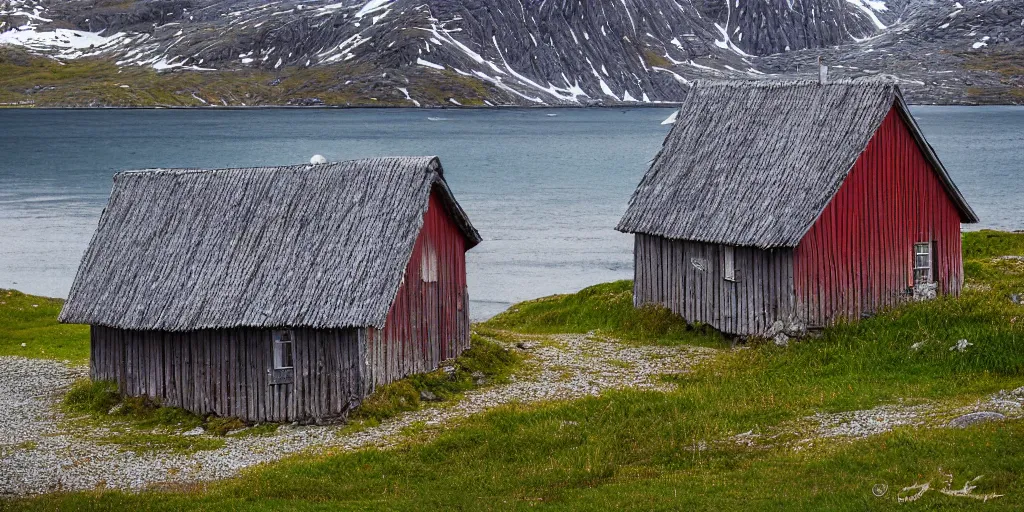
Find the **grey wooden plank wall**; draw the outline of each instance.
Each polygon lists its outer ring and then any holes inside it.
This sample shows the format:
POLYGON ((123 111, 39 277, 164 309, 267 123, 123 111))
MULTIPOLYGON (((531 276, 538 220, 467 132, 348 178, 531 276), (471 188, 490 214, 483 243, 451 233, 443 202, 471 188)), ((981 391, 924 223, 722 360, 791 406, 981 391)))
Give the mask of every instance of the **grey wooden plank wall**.
POLYGON ((734 247, 736 280, 731 282, 724 278, 724 253, 722 245, 669 239, 637 233, 635 237, 634 260, 634 301, 636 305, 655 304, 665 306, 692 323, 698 322, 709 325, 723 332, 740 335, 754 335, 764 333, 776 320, 791 321, 795 310, 795 300, 793 270, 793 251, 789 249, 763 250, 746 247, 734 247))
POLYGON ((160 400, 164 405, 181 407, 196 413, 240 418, 247 421, 329 420, 343 415, 361 399, 358 333, 356 329, 332 330, 293 329, 295 364, 292 383, 272 384, 272 331, 260 329, 212 330, 188 332, 135 331, 92 326, 91 375, 94 380, 116 380, 122 393, 131 396, 148 396, 160 400))

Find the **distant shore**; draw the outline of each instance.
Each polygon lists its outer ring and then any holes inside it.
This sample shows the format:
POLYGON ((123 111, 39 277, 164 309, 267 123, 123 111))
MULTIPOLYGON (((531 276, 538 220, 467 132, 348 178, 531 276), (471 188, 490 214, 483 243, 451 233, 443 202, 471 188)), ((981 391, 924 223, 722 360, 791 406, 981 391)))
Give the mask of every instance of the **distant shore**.
MULTIPOLYGON (((356 110, 421 110, 427 112, 437 111, 514 110, 542 110, 565 109, 596 110, 653 109, 679 108, 683 102, 666 102, 654 104, 589 105, 506 105, 484 106, 429 106, 423 107, 387 105, 228 105, 210 105, 202 106, 180 105, 124 106, 45 106, 23 105, 0 105, 0 110, 172 110, 356 110)), ((1024 107, 1024 104, 1016 103, 910 103, 911 106, 978 107, 1024 107)))

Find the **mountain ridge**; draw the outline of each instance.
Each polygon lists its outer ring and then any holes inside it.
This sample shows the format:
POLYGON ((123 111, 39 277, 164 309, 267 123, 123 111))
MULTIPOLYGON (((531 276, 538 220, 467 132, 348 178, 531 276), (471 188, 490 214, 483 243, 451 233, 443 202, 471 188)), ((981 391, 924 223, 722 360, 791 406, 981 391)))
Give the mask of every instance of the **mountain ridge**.
POLYGON ((6 45, 7 80, 0 78, 0 103, 46 105, 80 104, 102 106, 162 104, 414 106, 577 105, 652 104, 681 101, 693 79, 816 76, 818 58, 830 65, 834 76, 850 77, 886 73, 898 76, 911 100, 920 103, 1020 103, 1023 74, 1017 62, 1024 39, 1024 0, 965 1, 881 0, 606 0, 587 2, 560 0, 347 0, 336 2, 225 0, 155 0, 150 2, 11 0, 0 2, 0 45, 6 45), (87 62, 92 66, 114 66, 98 75, 129 75, 117 92, 81 76, 77 85, 46 81, 41 95, 17 61, 46 68, 49 59, 65 67, 87 62))

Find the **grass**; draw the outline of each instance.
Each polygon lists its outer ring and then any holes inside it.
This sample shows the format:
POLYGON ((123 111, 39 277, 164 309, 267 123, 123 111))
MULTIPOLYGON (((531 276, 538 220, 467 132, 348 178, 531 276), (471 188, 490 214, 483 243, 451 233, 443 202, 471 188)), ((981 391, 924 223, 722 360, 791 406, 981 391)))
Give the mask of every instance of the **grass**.
MULTIPOLYGON (((509 509, 622 510, 887 510, 896 507, 900 488, 927 481, 940 490, 951 473, 953 489, 982 474, 976 492, 1006 495, 986 503, 929 491, 919 501, 900 505, 909 510, 1024 509, 1024 421, 1015 420, 958 430, 904 429, 862 440, 818 442, 799 452, 783 445, 749 449, 728 441, 730 436, 750 430, 765 431, 816 412, 861 409, 902 399, 964 401, 1024 385, 1024 307, 1011 303, 1006 293, 1024 290, 1024 264, 997 256, 1024 253, 1024 234, 983 232, 964 235, 968 289, 961 297, 907 305, 864 321, 830 328, 820 338, 794 343, 784 350, 767 342, 723 352, 687 375, 670 378, 675 388, 668 392, 627 390, 571 402, 505 406, 396 449, 296 457, 245 472, 242 476, 207 486, 156 493, 87 492, 52 495, 0 504, 19 510, 219 510, 335 510, 509 509), (948 350, 961 337, 975 344, 963 353, 948 350), (883 497, 871 493, 875 483, 889 486, 883 497), (922 350, 909 349, 916 342, 925 342, 922 350)), ((638 343, 683 343, 702 334, 666 320, 646 327, 637 319, 662 313, 648 311, 628 312, 628 285, 614 282, 570 296, 553 297, 524 304, 486 324, 491 329, 522 329, 529 332, 556 332, 561 321, 565 332, 621 333, 638 343)))
POLYGON ((0 289, 0 355, 66 360, 76 364, 85 364, 89 357, 89 327, 80 325, 66 325, 57 323, 56 319, 63 304, 62 300, 27 295, 17 291, 0 289))
POLYGON ((506 330, 534 334, 573 333, 595 332, 623 340, 662 345, 685 344, 716 347, 727 346, 727 338, 707 326, 692 326, 666 308, 654 306, 633 308, 632 281, 618 281, 589 287, 575 294, 550 296, 514 305, 507 311, 478 326, 481 332, 506 330))
POLYGON ((450 367, 425 374, 414 375, 382 387, 369 396, 353 413, 352 418, 360 427, 374 425, 405 412, 416 410, 421 407, 421 393, 428 392, 436 396, 439 401, 449 400, 468 390, 487 384, 500 383, 506 381, 522 362, 522 357, 481 336, 473 334, 471 348, 458 357, 450 367))
MULTIPOLYGON (((146 397, 121 397, 114 382, 82 380, 73 385, 66 395, 61 405, 65 413, 75 418, 68 422, 72 430, 83 436, 92 437, 97 432, 102 432, 95 440, 101 444, 116 445, 121 449, 141 454, 158 452, 163 453, 186 454, 224 447, 225 441, 221 438, 232 432, 247 428, 238 418, 224 418, 213 416, 202 417, 180 408, 162 406, 159 402, 146 397), (181 434, 201 426, 205 431, 203 436, 185 436, 181 434)), ((232 436, 263 435, 277 429, 275 424, 272 429, 264 426, 255 426, 232 436)))

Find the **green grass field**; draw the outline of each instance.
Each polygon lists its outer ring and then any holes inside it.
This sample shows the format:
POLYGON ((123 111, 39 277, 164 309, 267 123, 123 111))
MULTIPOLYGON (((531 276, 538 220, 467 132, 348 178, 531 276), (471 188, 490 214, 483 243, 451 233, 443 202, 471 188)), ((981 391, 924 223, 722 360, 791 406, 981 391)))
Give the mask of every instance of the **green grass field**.
MULTIPOLYGON (((968 287, 961 297, 907 305, 861 322, 829 328, 821 337, 792 344, 784 349, 765 342, 731 350, 721 337, 706 329, 692 328, 659 310, 633 311, 627 282, 601 285, 576 294, 523 303, 476 329, 499 336, 504 331, 539 333, 595 331, 636 343, 678 344, 691 343, 723 347, 721 353, 684 377, 673 377, 671 392, 621 391, 582 400, 533 406, 506 406, 472 418, 431 438, 412 441, 397 449, 296 457, 246 471, 239 477, 200 487, 136 494, 103 491, 49 495, 28 500, 0 502, 0 507, 15 510, 499 510, 544 508, 560 510, 888 510, 898 506, 910 510, 1024 510, 1024 421, 989 423, 961 430, 904 428, 858 441, 820 440, 798 451, 783 443, 751 448, 729 441, 736 433, 783 431, 808 414, 869 408, 898 401, 963 403, 1024 385, 1024 307, 1010 301, 1010 293, 1024 293, 1024 261, 998 257, 1024 254, 1024 234, 982 232, 964 234, 968 287), (958 488, 980 475, 975 493, 1005 495, 987 502, 930 491, 913 503, 897 503, 900 488, 929 481, 933 489, 958 488), (974 344, 964 353, 948 350, 962 337, 974 344), (876 483, 888 487, 881 497, 871 493, 876 483)), ((51 340, 68 348, 84 342, 84 334, 51 340)), ((26 317, 53 338, 56 326, 26 317)), ((25 332, 16 325, 5 325, 0 332, 25 332)))

